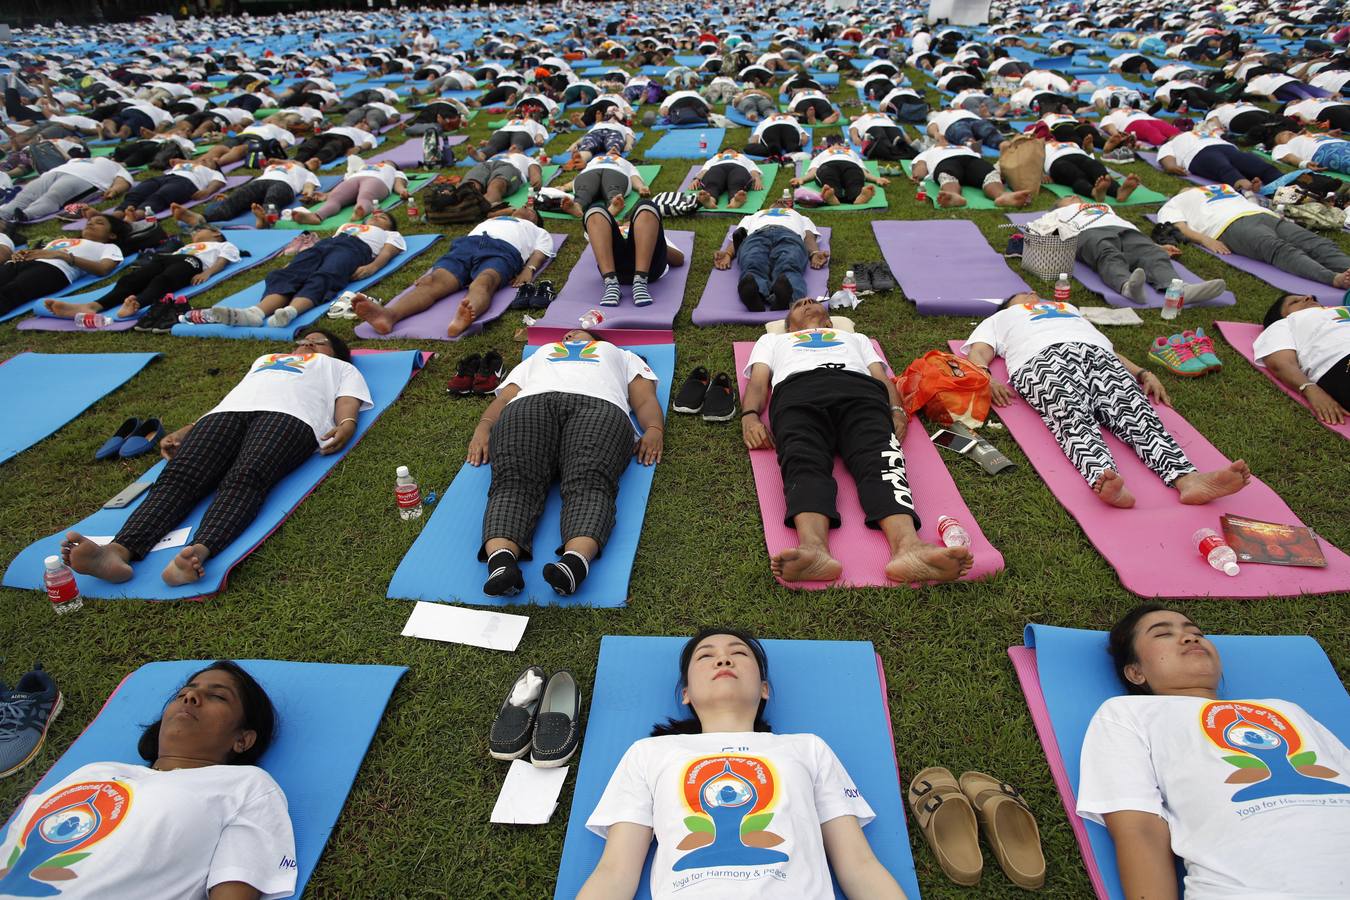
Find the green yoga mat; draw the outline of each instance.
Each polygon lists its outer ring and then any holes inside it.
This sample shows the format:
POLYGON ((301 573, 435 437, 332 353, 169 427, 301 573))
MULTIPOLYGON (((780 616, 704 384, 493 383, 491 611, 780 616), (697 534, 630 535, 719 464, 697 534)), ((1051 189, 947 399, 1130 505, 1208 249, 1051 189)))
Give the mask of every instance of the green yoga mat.
MULTIPOLYGON (((1111 207, 1158 204, 1165 203, 1168 197, 1141 184, 1131 194, 1128 200, 1123 203, 1111 197, 1107 197, 1104 202, 1111 207)), ((1075 192, 1068 186, 1057 184, 1044 184, 1044 189, 1060 197, 1074 196, 1075 192)), ((1090 200, 1090 197, 1082 199, 1090 200)))
POLYGON ((281 108, 272 108, 262 107, 255 111, 254 114, 255 121, 260 121, 281 111, 281 108))
POLYGON ((713 209, 701 208, 697 212, 704 213, 727 213, 747 215, 763 209, 781 167, 774 163, 757 163, 762 175, 763 188, 758 190, 747 190, 747 200, 742 206, 735 208, 728 206, 730 197, 726 195, 719 196, 717 205, 713 209))
MULTIPOLYGON (((824 205, 812 208, 812 212, 855 211, 888 208, 888 201, 883 187, 877 184, 875 193, 866 204, 852 204, 824 205)), ((868 160, 865 164, 870 173, 875 176, 879 174, 878 162, 868 160)), ((819 191, 823 186, 817 181, 813 180, 802 186, 819 191)))
MULTIPOLYGON (((524 183, 513 193, 502 200, 512 207, 517 208, 524 204, 528 198, 530 189, 528 183, 524 183)), ((561 165, 541 165, 541 185, 547 185, 560 169, 561 165)))
MULTIPOLYGON (((996 204, 979 189, 963 186, 961 193, 967 202, 965 207, 954 207, 953 209, 964 209, 993 210, 998 208, 996 204)), ((937 199, 939 191, 939 184, 933 178, 925 178, 923 185, 930 202, 934 208, 948 209, 939 205, 937 199)), ((900 163, 907 176, 912 173, 912 161, 903 159, 900 163)))
MULTIPOLYGON (((650 188, 661 170, 661 165, 640 165, 635 167, 638 174, 650 188)), ((628 214, 640 199, 636 191, 630 190, 627 195, 625 204, 620 214, 620 218, 628 214)), ((574 217, 562 212, 543 211, 539 214, 543 217, 575 221, 574 217)))
MULTIPOLYGON (((281 221, 277 223, 276 228, 299 230, 304 229, 334 230, 352 220, 354 206, 348 206, 315 225, 307 225, 292 221, 281 221)), ((423 173, 407 175, 409 193, 416 193, 437 177, 434 173, 423 173)), ((398 205, 403 199, 396 194, 392 193, 379 203, 378 209, 387 211, 398 205)), ((310 207, 310 211, 317 211, 318 205, 310 207)))

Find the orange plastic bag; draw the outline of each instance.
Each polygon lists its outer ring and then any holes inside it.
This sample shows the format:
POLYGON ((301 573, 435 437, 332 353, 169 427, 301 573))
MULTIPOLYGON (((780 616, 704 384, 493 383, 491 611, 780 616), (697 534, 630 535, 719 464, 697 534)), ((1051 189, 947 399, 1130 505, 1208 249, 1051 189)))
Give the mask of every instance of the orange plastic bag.
POLYGON ((959 420, 970 428, 979 428, 988 417, 991 403, 990 382, 987 374, 966 359, 944 351, 934 350, 915 360, 894 380, 906 410, 911 416, 921 410, 928 421, 945 426, 959 420))

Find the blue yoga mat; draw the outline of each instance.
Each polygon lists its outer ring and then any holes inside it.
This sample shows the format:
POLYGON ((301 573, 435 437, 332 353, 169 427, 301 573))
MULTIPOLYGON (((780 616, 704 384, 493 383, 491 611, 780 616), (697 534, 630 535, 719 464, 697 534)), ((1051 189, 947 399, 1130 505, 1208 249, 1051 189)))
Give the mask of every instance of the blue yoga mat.
MULTIPOLYGON (((267 494, 258 516, 232 544, 206 562, 206 575, 195 584, 168 586, 159 574, 181 547, 153 551, 135 565, 135 574, 129 582, 116 584, 84 575, 78 576, 81 593, 86 597, 109 599, 192 599, 222 591, 230 571, 269 536, 314 489, 396 399, 423 361, 419 350, 356 354, 352 360, 367 381, 375 407, 359 414, 355 434, 340 452, 326 456, 316 453, 286 476, 267 494)), ((15 588, 42 589, 43 558, 58 553, 67 528, 29 545, 14 558, 0 583, 15 588)), ((100 509, 71 527, 85 536, 114 536, 144 498, 145 494, 124 509, 100 509)), ((189 543, 214 493, 200 501, 177 527, 190 526, 189 543)), ((153 482, 165 467, 162 461, 141 476, 140 481, 153 482)))
MULTIPOLYGON (((877 857, 911 899, 920 896, 908 839, 888 708, 872 643, 863 641, 765 640, 772 690, 764 715, 778 733, 816 733, 831 747, 877 816, 863 831, 877 857)), ((569 820, 554 898, 572 900, 600 858, 605 842, 584 827, 624 752, 636 740, 647 737, 653 724, 668 717, 683 718, 688 711, 678 704, 675 688, 679 654, 687 638, 605 636, 602 640, 569 820)), ((635 898, 649 898, 652 849, 635 898)))
POLYGON ((65 298, 80 289, 101 281, 106 278, 111 278, 131 264, 137 257, 138 253, 130 253, 107 276, 98 276, 88 273, 83 273, 63 290, 50 295, 22 304, 6 313, 0 315, 0 322, 4 322, 33 311, 38 308, 43 300, 51 298, 65 298))
POLYGON ((0 462, 6 461, 61 428, 103 397, 127 382, 159 354, 153 353, 48 354, 24 352, 0 365, 0 417, 5 423, 0 443, 0 462))
MULTIPOLYGON (((1344 742, 1350 742, 1350 697, 1318 641, 1308 636, 1252 636, 1210 635, 1223 660, 1223 696, 1227 698, 1270 697, 1297 702, 1344 742)), ((1082 742, 1094 713, 1106 699, 1125 693, 1111 666, 1105 632, 1028 624, 1024 636, 1024 645, 1035 650, 1040 683, 1065 770, 1076 796, 1079 784, 1082 742)), ((1105 827, 1085 821, 1094 856, 1112 898, 1123 898, 1114 846, 1105 827)))
MULTIPOLYGON (((646 466, 633 461, 620 477, 615 528, 601 556, 591 564, 590 573, 575 595, 559 597, 542 577, 542 566, 556 558, 553 551, 562 544, 560 528, 561 498, 557 484, 552 485, 535 536, 533 561, 521 563, 526 588, 515 597, 492 597, 480 589, 486 576, 484 564, 477 559, 481 533, 480 528, 491 481, 491 464, 476 467, 465 463, 432 512, 432 516, 394 573, 386 596, 401 599, 459 602, 476 605, 507 606, 527 604, 605 607, 622 607, 628 600, 628 585, 656 466, 646 466)), ((644 357, 658 377, 657 395, 664 411, 668 404, 674 372, 675 352, 674 345, 643 345, 626 347, 644 357)), ((539 348, 526 347, 526 356, 539 348)))
MULTIPOLYGON (((237 229, 243 229, 256 230, 256 220, 251 210, 247 210, 230 219, 209 223, 219 228, 232 230, 237 229)), ((319 190, 326 192, 336 187, 343 180, 341 175, 321 175, 317 176, 319 183, 319 190)), ((226 235, 226 239, 232 239, 231 235, 226 235)), ((346 157, 342 157, 345 163, 346 157)), ((294 234, 289 235, 293 238, 294 234)))
POLYGON ((661 159, 669 158, 706 159, 719 151, 726 134, 725 128, 710 127, 697 130, 672 130, 662 135, 652 147, 642 151, 642 157, 661 159), (700 150, 700 139, 706 140, 706 147, 700 150))
MULTIPOLYGON (((295 897, 300 898, 340 814, 363 759, 395 687, 407 669, 400 666, 328 664, 271 660, 240 660, 240 664, 260 682, 275 705, 279 724, 274 741, 258 764, 278 782, 286 796, 295 839, 297 877, 295 897)), ((38 783, 34 791, 45 791, 84 765, 99 762, 144 763, 136 749, 143 725, 159 719, 166 704, 193 673, 211 664, 206 659, 150 662, 129 675, 116 689, 95 718, 38 783)))
MULTIPOLYGON (((331 299, 301 314, 286 327, 261 326, 257 327, 238 327, 214 324, 200 325, 174 324, 172 334, 182 337, 248 338, 284 341, 291 340, 297 329, 318 321, 331 305, 331 299)), ((408 249, 397 256, 372 276, 349 283, 345 290, 362 291, 400 268, 440 239, 441 235, 416 234, 404 236, 408 249)), ((230 296, 217 305, 237 308, 257 305, 264 297, 264 282, 258 282, 230 296)))

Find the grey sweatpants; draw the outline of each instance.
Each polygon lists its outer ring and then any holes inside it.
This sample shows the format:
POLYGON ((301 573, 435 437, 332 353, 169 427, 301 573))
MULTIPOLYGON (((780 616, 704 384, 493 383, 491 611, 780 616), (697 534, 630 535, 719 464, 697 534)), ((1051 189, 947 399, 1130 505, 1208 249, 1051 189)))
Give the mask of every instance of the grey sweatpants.
POLYGON ((369 124, 373 130, 377 130, 384 127, 388 121, 388 114, 376 107, 368 105, 358 107, 345 115, 342 124, 348 127, 352 127, 363 121, 369 124))
POLYGON ((1283 271, 1331 286, 1336 275, 1350 270, 1350 257, 1334 243, 1288 220, 1272 215, 1256 214, 1237 219, 1226 227, 1219 239, 1235 253, 1268 263, 1283 271))
POLYGON ((17 212, 22 212, 27 219, 33 220, 55 213, 69 203, 91 195, 97 191, 96 186, 76 176, 52 170, 40 176, 25 187, 14 199, 0 207, 0 220, 13 221, 17 212))
POLYGON ((1178 275, 1166 251, 1137 229, 1114 226, 1088 228, 1079 233, 1077 257, 1097 272, 1108 286, 1119 293, 1134 268, 1143 268, 1149 283, 1164 291, 1178 275))
POLYGON ((759 119, 763 119, 777 112, 776 104, 768 97, 757 94, 753 94, 743 97, 735 102, 735 108, 746 116, 753 114, 757 115, 759 119))
POLYGON ((597 203, 606 204, 615 196, 626 196, 630 188, 630 179, 622 172, 612 169, 604 168, 583 172, 575 179, 573 188, 576 201, 584 210, 597 203))

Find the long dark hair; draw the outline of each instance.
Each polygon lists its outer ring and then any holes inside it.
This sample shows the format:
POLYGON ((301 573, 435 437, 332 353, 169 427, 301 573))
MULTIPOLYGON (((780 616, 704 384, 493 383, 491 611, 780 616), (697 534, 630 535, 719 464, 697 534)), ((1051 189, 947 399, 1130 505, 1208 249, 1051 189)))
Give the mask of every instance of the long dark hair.
MULTIPOLYGON (((688 686, 688 672, 695 650, 706 638, 716 635, 728 635, 746 643, 756 659, 762 681, 769 682, 769 667, 766 653, 760 641, 747 631, 735 628, 705 627, 693 636, 683 647, 680 656, 677 694, 688 686)), ((703 734, 701 723, 691 708, 691 714, 683 719, 670 718, 653 726, 651 737, 681 734, 703 734)), ((764 717, 767 700, 761 699, 756 713, 753 730, 757 732, 772 732, 771 727, 764 717)))
MULTIPOLYGON (((255 731, 256 739, 250 748, 240 753, 232 753, 226 763, 233 765, 254 765, 270 746, 276 727, 276 713, 270 698, 260 684, 246 671, 232 660, 218 660, 189 676, 184 682, 185 686, 207 671, 223 671, 231 676, 239 693, 243 714, 243 729, 255 731)), ((137 745, 139 755, 151 764, 159 757, 159 739, 162 716, 144 729, 137 745)))
POLYGON ((1154 691, 1146 684, 1135 684, 1125 677, 1125 667, 1139 663, 1139 659, 1135 646, 1136 630, 1143 617, 1152 613, 1175 611, 1163 605, 1149 602, 1136 606, 1114 625, 1109 633, 1108 642, 1108 651, 1112 658, 1114 671, 1128 693, 1138 695, 1152 695, 1154 691))

